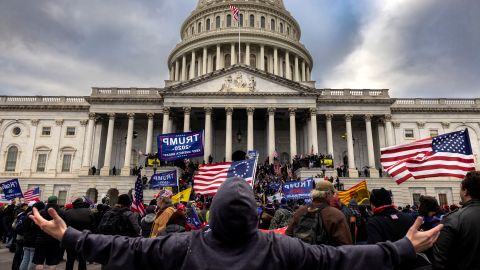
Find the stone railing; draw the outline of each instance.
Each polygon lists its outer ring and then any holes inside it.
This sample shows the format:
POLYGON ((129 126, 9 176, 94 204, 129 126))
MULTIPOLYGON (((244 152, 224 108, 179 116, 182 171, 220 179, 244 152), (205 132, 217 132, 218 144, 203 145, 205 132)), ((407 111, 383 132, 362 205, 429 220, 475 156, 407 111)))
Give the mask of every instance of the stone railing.
POLYGON ((0 105, 15 105, 19 104, 34 105, 49 105, 54 104, 63 105, 67 104, 74 105, 88 105, 87 101, 86 101, 85 97, 79 96, 68 96, 70 97, 64 96, 0 96, 0 105))
POLYGON ((439 105, 456 106, 480 107, 480 98, 474 99, 448 99, 444 98, 438 99, 430 99, 410 98, 405 99, 395 99, 395 103, 392 105, 397 106, 405 107, 412 106, 435 106, 439 105))
POLYGON ((321 89, 321 96, 330 97, 348 98, 365 97, 374 97, 389 98, 388 89, 321 89))
POLYGON ((158 88, 98 88, 94 87, 92 90, 92 97, 122 97, 126 96, 137 97, 159 97, 162 89, 158 88))

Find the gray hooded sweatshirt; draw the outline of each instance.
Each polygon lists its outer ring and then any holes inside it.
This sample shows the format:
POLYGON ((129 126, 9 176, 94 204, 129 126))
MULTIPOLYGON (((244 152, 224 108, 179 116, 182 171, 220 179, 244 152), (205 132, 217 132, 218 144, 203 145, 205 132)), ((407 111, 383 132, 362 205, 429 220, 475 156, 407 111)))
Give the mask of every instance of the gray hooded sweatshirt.
POLYGON ((107 269, 220 269, 246 269, 250 270, 261 269, 346 269, 350 270, 361 269, 390 269, 406 260, 415 259, 415 251, 410 241, 406 238, 393 242, 380 243, 376 245, 331 247, 321 245, 317 246, 305 244, 301 240, 278 234, 261 232, 257 228, 257 220, 256 205, 251 187, 242 178, 230 178, 222 184, 213 200, 210 210, 210 230, 205 232, 199 231, 173 234, 152 239, 144 238, 133 238, 92 234, 88 231, 80 232, 72 228, 68 228, 62 241, 63 247, 74 248, 88 260, 107 265, 107 269))

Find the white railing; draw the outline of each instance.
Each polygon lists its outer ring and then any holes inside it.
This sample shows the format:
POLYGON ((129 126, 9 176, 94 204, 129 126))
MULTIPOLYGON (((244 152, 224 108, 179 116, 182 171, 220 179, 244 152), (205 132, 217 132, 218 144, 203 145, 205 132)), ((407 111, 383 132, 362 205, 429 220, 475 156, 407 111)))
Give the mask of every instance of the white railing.
POLYGON ((394 105, 413 105, 426 106, 424 105, 431 106, 443 105, 464 106, 469 106, 480 105, 480 99, 448 99, 444 98, 438 99, 423 99, 417 98, 419 99, 396 99, 394 105))
POLYGON ((56 104, 68 103, 70 104, 75 103, 79 104, 86 103, 86 101, 84 97, 75 96, 71 97, 59 96, 0 96, 0 104, 21 104, 25 103, 34 104, 41 104, 45 103, 56 104))
POLYGON ((135 96, 139 95, 146 96, 150 95, 151 96, 156 96, 159 94, 160 88, 92 88, 92 96, 135 96))
POLYGON ((321 91, 321 95, 324 96, 332 96, 353 97, 351 98, 360 97, 389 97, 388 93, 388 89, 324 89, 322 90, 321 91))

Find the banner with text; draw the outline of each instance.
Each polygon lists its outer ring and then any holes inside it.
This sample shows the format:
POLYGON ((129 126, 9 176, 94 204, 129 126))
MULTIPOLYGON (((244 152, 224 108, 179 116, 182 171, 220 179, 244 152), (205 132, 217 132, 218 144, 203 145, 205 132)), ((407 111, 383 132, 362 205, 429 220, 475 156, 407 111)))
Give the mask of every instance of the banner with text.
POLYGON ((23 195, 18 179, 13 179, 2 183, 0 183, 0 187, 2 188, 6 200, 11 200, 17 198, 23 198, 23 195))
POLYGON ((158 151, 158 155, 160 160, 166 161, 170 161, 194 157, 203 156, 204 152, 203 141, 203 130, 197 132, 175 133, 158 135, 157 139, 158 151))
POLYGON ((312 190, 314 186, 314 182, 313 178, 308 178, 302 181, 290 182, 289 182, 282 185, 283 192, 287 200, 304 199, 309 199, 310 197, 310 193, 312 190))
POLYGON ((157 188, 168 187, 177 186, 177 171, 175 170, 171 170, 173 171, 170 171, 159 173, 152 175, 150 182, 150 188, 157 188))

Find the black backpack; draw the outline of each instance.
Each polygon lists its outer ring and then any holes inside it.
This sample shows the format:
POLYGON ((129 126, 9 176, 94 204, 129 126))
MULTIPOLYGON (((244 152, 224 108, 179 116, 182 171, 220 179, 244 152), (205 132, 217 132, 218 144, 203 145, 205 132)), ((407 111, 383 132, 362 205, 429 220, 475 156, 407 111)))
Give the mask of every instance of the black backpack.
POLYGON ((130 209, 126 208, 117 208, 109 210, 105 213, 98 227, 98 233, 108 235, 137 236, 133 232, 133 227, 130 222, 126 213, 130 209))
POLYGON ((301 240, 306 243, 314 245, 324 244, 328 244, 328 237, 326 232, 324 228, 321 212, 324 208, 329 206, 323 203, 319 208, 308 207, 307 212, 301 217, 299 221, 295 226, 293 232, 293 236, 301 240))

